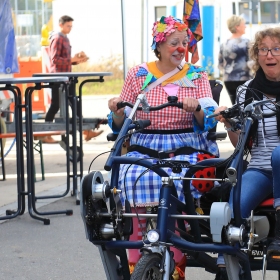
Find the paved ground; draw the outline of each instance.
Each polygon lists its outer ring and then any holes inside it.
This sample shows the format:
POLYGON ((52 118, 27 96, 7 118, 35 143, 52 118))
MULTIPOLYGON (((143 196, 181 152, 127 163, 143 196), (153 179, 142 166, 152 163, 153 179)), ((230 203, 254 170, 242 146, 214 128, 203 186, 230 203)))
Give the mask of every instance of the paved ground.
MULTIPOLYGON (((76 206, 75 199, 69 195, 64 198, 56 201, 52 200, 38 200, 37 205, 40 212, 58 210, 73 209, 74 213, 70 216, 60 215, 50 216, 50 225, 45 225, 41 222, 31 218, 28 213, 0 224, 0 279, 7 280, 13 279, 18 280, 48 280, 55 279, 68 280, 105 279, 101 261, 96 247, 86 240, 84 229, 78 206, 76 206)), ((61 193, 66 189, 66 176, 65 167, 66 163, 65 152, 57 145, 48 145, 43 145, 46 176, 46 180, 36 182, 36 191, 37 195, 61 193)), ((0 181, 0 216, 5 214, 6 209, 16 209, 16 191, 15 146, 6 158, 7 181, 0 181)), ((111 130, 106 126, 100 126, 106 132, 99 137, 84 144, 84 173, 86 173, 92 159, 101 152, 109 151, 112 145, 106 141, 106 134, 111 130)), ((99 117, 105 117, 107 110, 106 104, 109 96, 99 96, 92 98, 85 98, 84 107, 84 116, 99 117)), ((187 279, 214 279, 214 276, 199 268, 187 268, 187 279)), ((231 153, 232 147, 228 140, 219 143, 221 153, 224 158, 231 153)), ((92 164, 91 170, 102 170, 107 156, 103 155, 92 164)), ((227 95, 223 90, 220 104, 230 105, 227 95)), ((276 273, 270 272, 266 279, 278 279, 276 273)), ((36 169, 40 178, 39 158, 36 154, 36 169)), ((254 272, 253 279, 261 279, 261 272, 254 272)), ((10 145, 12 141, 7 141, 6 148, 10 145)), ((222 126, 218 126, 218 130, 223 130, 222 126)), ((103 172, 105 177, 107 172, 103 172)))
MULTIPOLYGON (((43 152, 45 167, 45 171, 46 181, 40 181, 41 176, 40 161, 39 154, 35 154, 36 172, 36 177, 38 181, 36 184, 36 193, 54 191, 56 192, 64 189, 66 181, 65 177, 66 173, 66 157, 65 152, 58 144, 43 144, 43 152)), ((15 144, 5 159, 5 163, 7 176, 7 180, 4 182, 0 181, 0 188, 1 192, 0 203, 0 216, 3 211, 3 206, 15 202, 17 190, 16 187, 16 168, 15 161, 16 157, 15 144)), ((109 151, 113 143, 107 142, 106 135, 110 132, 110 128, 106 125, 101 125, 101 129, 106 131, 98 137, 88 142, 83 142, 84 152, 84 173, 86 172, 91 161, 95 156, 102 152, 109 151)), ((111 96, 98 96, 96 97, 85 97, 83 100, 83 113, 84 117, 106 117, 107 111, 107 101, 111 96)), ((223 157, 229 156, 233 149, 228 140, 218 142, 222 158, 223 157)), ((103 170, 103 162, 101 159, 105 160, 105 154, 93 164, 92 169, 103 170)), ((230 102, 226 92, 222 92, 220 104, 225 104, 229 106, 230 102)), ((11 145, 13 140, 9 139, 6 144, 5 150, 6 152, 11 145)), ((224 131, 223 126, 219 124, 217 130, 218 131, 224 131)), ((60 140, 60 136, 54 136, 55 139, 60 140)))

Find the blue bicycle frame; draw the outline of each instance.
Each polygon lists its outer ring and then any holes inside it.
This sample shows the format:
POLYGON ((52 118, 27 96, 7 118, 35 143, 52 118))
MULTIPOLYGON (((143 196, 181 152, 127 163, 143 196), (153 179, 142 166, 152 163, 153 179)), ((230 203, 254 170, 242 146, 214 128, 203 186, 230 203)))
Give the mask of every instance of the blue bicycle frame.
MULTIPOLYGON (((210 257, 207 253, 220 253, 224 255, 227 267, 231 270, 231 279, 239 279, 239 263, 241 263, 246 275, 246 279, 251 280, 252 278, 249 258, 244 249, 242 251, 240 245, 237 241, 230 245, 224 244, 221 236, 223 228, 230 224, 237 230, 240 230, 237 235, 231 238, 238 240, 242 227, 245 221, 241 216, 240 207, 240 198, 243 167, 243 153, 246 141, 253 121, 251 116, 246 116, 245 121, 241 128, 242 140, 234 152, 226 171, 229 180, 232 184, 233 188, 233 208, 234 220, 231 221, 231 212, 228 203, 220 202, 213 203, 213 212, 211 207, 210 215, 199 215, 195 212, 193 200, 189 187, 185 188, 186 198, 186 204, 179 201, 174 192, 174 188, 173 180, 178 178, 169 176, 162 168, 156 167, 148 160, 131 157, 120 156, 122 143, 125 136, 129 129, 134 128, 132 117, 135 113, 135 109, 125 121, 114 145, 104 167, 107 171, 111 170, 111 176, 110 189, 114 188, 118 185, 119 171, 120 164, 136 164, 151 169, 162 178, 163 183, 160 192, 156 229, 159 234, 159 238, 157 243, 168 247, 173 246, 185 252, 192 253, 196 255, 196 260, 209 270, 215 273, 216 267, 215 258, 210 257), (190 224, 192 230, 193 240, 189 241, 175 234, 175 222, 185 218, 190 224), (209 220, 213 242, 204 243, 201 237, 201 233, 199 227, 199 220, 209 220), (178 215, 177 210, 181 209, 189 215, 178 215)), ((114 240, 89 240, 94 244, 100 247, 100 252, 104 265, 108 279, 130 279, 130 277, 125 249, 140 249, 151 246, 147 240, 143 241, 135 241, 121 240, 117 238, 114 240), (119 255, 123 273, 113 271, 117 262, 112 260, 112 255, 119 255), (122 273, 123 278, 118 278, 122 273)), ((205 168, 205 166, 215 166, 223 163, 226 159, 218 158, 201 161, 190 167, 186 174, 185 178, 190 178, 197 170, 205 168)), ((82 192, 89 194, 93 193, 93 189, 87 190, 81 182, 81 210, 85 225, 87 236, 90 227, 86 224, 84 206, 86 195, 82 192)), ((163 274, 163 279, 169 279, 171 273, 167 268, 163 274)), ((137 215, 123 212, 122 217, 132 217, 137 215)), ((111 217, 111 214, 100 214, 98 216, 111 217)), ((137 108, 140 102, 137 101, 134 107, 137 108)), ((149 217, 149 214, 143 215, 142 216, 149 217)), ((168 255, 164 261, 168 260, 168 255)))
MULTIPOLYGON (((236 256, 239 260, 244 262, 245 266, 249 269, 250 265, 248 256, 237 247, 221 244, 216 244, 194 243, 184 240, 174 233, 175 223, 175 219, 171 224, 169 215, 176 214, 177 205, 182 204, 177 198, 172 195, 172 184, 166 183, 162 185, 160 193, 159 201, 164 201, 166 204, 158 206, 157 229, 160 235, 159 242, 162 243, 172 243, 174 247, 184 250, 188 250, 200 252, 219 253, 227 254, 236 256), (170 230, 170 225, 172 225, 172 230, 170 230), (168 207, 171 203, 172 208, 168 207)), ((118 186, 119 164, 131 164, 136 163, 147 168, 152 168, 152 163, 147 160, 143 160, 139 161, 139 158, 115 156, 120 153, 122 142, 118 140, 122 138, 126 135, 128 128, 132 123, 132 119, 126 119, 118 138, 112 151, 105 165, 105 169, 108 170, 108 167, 112 167, 111 186, 118 186)), ((237 185, 234 186, 234 197, 233 208, 236 226, 240 226, 243 220, 240 213, 240 207, 236 207, 240 204, 240 195, 243 158, 243 151, 245 143, 242 143, 240 149, 234 158, 228 170, 229 175, 233 183, 237 185)), ((108 249, 120 248, 131 249, 141 249, 143 246, 143 242, 135 241, 125 241, 117 240, 115 241, 107 241, 105 247, 108 249)), ((211 159, 199 162, 196 166, 211 166, 223 161, 225 160, 220 158, 218 159, 211 159)), ((160 168, 153 168, 153 171, 162 177, 169 178, 165 171, 160 168)), ((252 120, 248 119, 244 130, 245 140, 251 125, 252 120)), ((193 169, 190 169, 188 173, 192 173, 193 169)), ((203 216, 198 216, 199 218, 203 218, 203 216)), ((251 279, 251 277, 246 279, 251 279)))

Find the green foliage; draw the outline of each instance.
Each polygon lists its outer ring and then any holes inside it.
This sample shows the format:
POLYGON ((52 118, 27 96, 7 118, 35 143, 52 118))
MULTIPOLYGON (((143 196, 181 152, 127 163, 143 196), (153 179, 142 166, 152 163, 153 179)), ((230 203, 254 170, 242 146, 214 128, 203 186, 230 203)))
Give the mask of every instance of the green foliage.
MULTIPOLYGON (((104 76, 104 83, 92 83, 92 82, 84 84, 83 89, 83 95, 87 95, 110 94, 120 94, 123 84, 123 70, 122 55, 112 55, 107 58, 102 57, 98 62, 94 64, 90 64, 89 62, 84 63, 72 67, 72 72, 111 72, 113 76, 104 76)), ((79 84, 86 79, 90 77, 79 78, 79 84)))

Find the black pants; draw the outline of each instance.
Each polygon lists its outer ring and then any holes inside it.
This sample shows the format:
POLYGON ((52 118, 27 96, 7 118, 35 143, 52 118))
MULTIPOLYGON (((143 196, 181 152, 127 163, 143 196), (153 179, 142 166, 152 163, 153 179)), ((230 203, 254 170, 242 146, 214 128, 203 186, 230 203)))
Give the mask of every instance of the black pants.
POLYGON ((233 104, 237 103, 236 102, 236 91, 238 87, 239 86, 244 84, 246 82, 244 81, 224 81, 224 84, 227 90, 229 96, 232 103, 233 104))
MULTIPOLYGON (((60 85, 58 84, 54 84, 52 87, 52 93, 51 104, 49 109, 46 115, 45 120, 47 122, 53 122, 54 119, 56 114, 59 110, 59 91, 60 85)), ((80 110, 79 101, 77 101, 77 116, 80 116, 80 110)), ((70 90, 70 95, 72 95, 74 88, 71 86, 70 85, 69 92, 70 90)), ((72 104, 70 100, 69 103, 72 108, 72 104)), ((73 86, 75 86, 74 84, 73 86)))

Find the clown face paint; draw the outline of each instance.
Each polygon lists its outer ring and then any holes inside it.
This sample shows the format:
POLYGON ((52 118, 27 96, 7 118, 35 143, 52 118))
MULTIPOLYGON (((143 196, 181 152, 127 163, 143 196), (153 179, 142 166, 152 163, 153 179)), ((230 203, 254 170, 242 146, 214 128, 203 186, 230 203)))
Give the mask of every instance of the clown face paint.
POLYGON ((181 47, 178 47, 177 50, 179 53, 185 53, 185 48, 181 47))
POLYGON ((185 56, 185 51, 187 46, 188 40, 187 34, 186 31, 181 32, 176 30, 176 31, 169 36, 168 36, 166 41, 159 44, 158 48, 156 49, 160 52, 161 58, 159 64, 161 67, 170 71, 172 70, 179 65, 184 58, 185 56), (181 51, 184 50, 183 52, 181 51))

